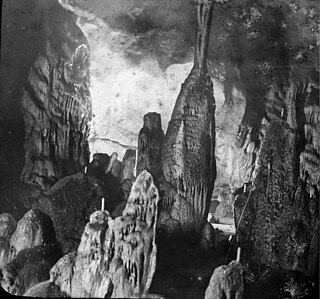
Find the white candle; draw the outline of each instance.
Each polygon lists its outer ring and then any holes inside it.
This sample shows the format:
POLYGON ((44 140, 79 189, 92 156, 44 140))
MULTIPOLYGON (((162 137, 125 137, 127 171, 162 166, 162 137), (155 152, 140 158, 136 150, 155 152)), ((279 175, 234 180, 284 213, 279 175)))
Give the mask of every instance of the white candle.
POLYGON ((239 264, 240 260, 241 249, 239 246, 237 249, 237 256, 236 260, 239 264))
POLYGON ((268 163, 268 168, 270 171, 271 167, 271 163, 268 163))
POLYGON ((312 198, 312 192, 311 188, 309 192, 310 198, 312 198))
POLYGON ((136 153, 135 158, 135 162, 134 173, 134 177, 138 176, 137 175, 137 169, 138 155, 138 147, 135 151, 135 155, 136 153))
POLYGON ((281 111, 281 117, 283 117, 284 113, 284 108, 282 108, 281 111))
POLYGON ((105 199, 103 196, 101 203, 101 210, 104 211, 105 203, 105 199))
POLYGON ((87 167, 85 167, 84 172, 86 175, 87 171, 87 167))
POLYGON ((246 182, 244 185, 244 193, 246 193, 246 182))

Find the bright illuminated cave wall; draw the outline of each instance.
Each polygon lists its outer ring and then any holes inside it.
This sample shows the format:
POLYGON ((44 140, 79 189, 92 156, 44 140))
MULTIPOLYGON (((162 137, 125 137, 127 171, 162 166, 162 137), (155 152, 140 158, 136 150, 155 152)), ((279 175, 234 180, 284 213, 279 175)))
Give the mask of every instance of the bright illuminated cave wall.
MULTIPOLYGON (((79 1, 70 2, 66 0, 59 0, 60 4, 78 15, 78 25, 85 35, 88 41, 90 50, 90 73, 91 79, 90 90, 92 99, 93 119, 91 136, 89 140, 91 155, 97 152, 105 152, 110 154, 115 151, 122 158, 127 148, 137 149, 138 134, 143 125, 143 116, 149 112, 157 112, 161 114, 163 129, 165 133, 177 97, 181 86, 193 66, 193 48, 195 33, 191 31, 183 32, 182 26, 184 21, 189 23, 190 6, 179 3, 168 3, 168 11, 171 6, 174 13, 174 6, 189 11, 184 14, 178 11, 176 17, 168 15, 164 16, 165 12, 154 12, 161 7, 151 0, 148 4, 137 1, 122 1, 123 7, 118 7, 116 1, 109 1, 108 5, 100 1, 94 1, 90 4, 83 4, 79 1), (157 15, 158 20, 152 17, 157 15), (182 17, 187 20, 178 19, 182 17)), ((215 96, 219 103, 224 102, 223 88, 216 82, 215 87, 215 96)))

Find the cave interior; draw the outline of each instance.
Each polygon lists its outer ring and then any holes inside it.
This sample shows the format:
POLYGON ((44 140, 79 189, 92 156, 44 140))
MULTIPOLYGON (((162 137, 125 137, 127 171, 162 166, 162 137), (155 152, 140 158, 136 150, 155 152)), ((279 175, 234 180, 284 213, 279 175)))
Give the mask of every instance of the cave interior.
POLYGON ((230 299, 319 298, 320 86, 319 82, 320 6, 319 0, 161 0, 45 0, 4 0, 2 4, 1 32, 0 105, 0 284, 3 291, 15 295, 35 297, 154 298, 205 298, 230 299))

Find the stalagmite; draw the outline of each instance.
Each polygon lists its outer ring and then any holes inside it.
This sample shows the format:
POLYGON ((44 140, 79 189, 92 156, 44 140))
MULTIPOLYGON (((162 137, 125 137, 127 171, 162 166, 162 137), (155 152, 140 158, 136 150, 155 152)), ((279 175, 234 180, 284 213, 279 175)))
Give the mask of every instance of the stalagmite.
POLYGON ((209 35, 213 9, 213 3, 209 0, 198 5, 198 19, 199 25, 195 53, 194 65, 187 79, 183 84, 177 99, 167 131, 162 152, 162 170, 166 181, 176 189, 179 196, 173 203, 171 216, 182 224, 182 227, 185 232, 199 232, 206 221, 216 173, 214 150, 215 130, 214 119, 215 101, 214 101, 212 84, 207 67, 207 58, 209 35))

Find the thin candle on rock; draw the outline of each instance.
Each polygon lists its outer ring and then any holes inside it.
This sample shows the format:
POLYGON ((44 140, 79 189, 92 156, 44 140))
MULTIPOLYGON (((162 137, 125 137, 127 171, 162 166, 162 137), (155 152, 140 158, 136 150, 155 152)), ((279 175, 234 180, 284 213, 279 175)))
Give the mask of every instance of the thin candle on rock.
POLYGON ((86 175, 87 171, 87 167, 84 168, 84 172, 86 175))
POLYGON ((244 185, 244 193, 246 193, 246 182, 244 185))
POLYGON ((283 117, 284 113, 284 108, 282 108, 281 111, 281 119, 283 117))
POLYGON ((239 246, 237 249, 237 255, 236 260, 239 264, 240 261, 241 249, 239 246))
POLYGON ((105 199, 103 196, 101 203, 101 210, 104 211, 105 209, 105 199))

